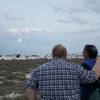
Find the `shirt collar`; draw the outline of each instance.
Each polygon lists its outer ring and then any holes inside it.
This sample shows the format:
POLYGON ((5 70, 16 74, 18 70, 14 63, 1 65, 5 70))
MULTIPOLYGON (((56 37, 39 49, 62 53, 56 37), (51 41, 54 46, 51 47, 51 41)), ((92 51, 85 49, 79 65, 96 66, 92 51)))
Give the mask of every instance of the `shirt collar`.
POLYGON ((87 59, 85 62, 90 68, 94 68, 93 67, 95 64, 96 60, 91 58, 87 59))
POLYGON ((54 58, 50 61, 53 62, 61 62, 65 61, 65 58, 54 58))

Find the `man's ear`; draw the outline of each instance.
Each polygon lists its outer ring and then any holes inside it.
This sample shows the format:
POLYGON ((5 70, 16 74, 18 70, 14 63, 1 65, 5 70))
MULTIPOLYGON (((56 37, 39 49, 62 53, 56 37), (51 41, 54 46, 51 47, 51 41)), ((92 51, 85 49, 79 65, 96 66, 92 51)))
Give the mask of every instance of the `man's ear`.
POLYGON ((84 51, 84 55, 83 53, 84 57, 84 61, 85 60, 89 58, 89 53, 88 55, 87 51, 84 51))

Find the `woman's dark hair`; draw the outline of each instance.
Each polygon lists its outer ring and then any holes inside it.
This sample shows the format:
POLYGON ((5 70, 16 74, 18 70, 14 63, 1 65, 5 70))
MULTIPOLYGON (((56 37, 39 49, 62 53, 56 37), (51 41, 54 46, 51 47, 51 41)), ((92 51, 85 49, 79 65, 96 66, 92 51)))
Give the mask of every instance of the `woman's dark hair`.
POLYGON ((98 51, 95 45, 85 45, 84 50, 85 51, 87 52, 90 58, 96 59, 97 55, 98 55, 98 51))

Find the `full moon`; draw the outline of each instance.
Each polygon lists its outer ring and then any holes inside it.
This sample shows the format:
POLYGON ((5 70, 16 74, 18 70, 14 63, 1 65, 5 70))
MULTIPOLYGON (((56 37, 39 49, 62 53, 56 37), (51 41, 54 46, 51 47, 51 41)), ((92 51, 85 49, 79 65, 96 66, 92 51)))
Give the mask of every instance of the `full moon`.
POLYGON ((17 42, 20 43, 22 43, 22 39, 20 38, 18 38, 17 42))

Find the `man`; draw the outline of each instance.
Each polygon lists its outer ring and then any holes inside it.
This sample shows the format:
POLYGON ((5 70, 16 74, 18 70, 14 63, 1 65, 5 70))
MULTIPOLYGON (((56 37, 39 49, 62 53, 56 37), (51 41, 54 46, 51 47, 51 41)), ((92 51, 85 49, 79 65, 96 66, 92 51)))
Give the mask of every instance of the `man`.
MULTIPOLYGON (((84 61, 85 62, 81 64, 81 68, 82 67, 87 70, 92 70, 92 69, 94 66, 96 62, 97 54, 98 56, 98 51, 96 47, 97 46, 91 45, 85 45, 83 52, 84 61)), ((99 82, 97 81, 91 84, 83 84, 81 85, 82 91, 82 95, 81 93, 82 97, 82 100, 88 100, 90 96, 93 92, 95 89, 99 87, 99 82)))
POLYGON ((66 55, 67 57, 67 52, 65 47, 61 45, 56 45, 53 49, 52 51, 53 59, 49 62, 38 67, 32 71, 31 76, 26 82, 27 90, 26 89, 27 95, 29 100, 37 100, 37 96, 36 95, 38 90, 40 97, 41 95, 42 100, 80 100, 80 82, 83 83, 87 83, 94 82, 99 76, 99 72, 97 68, 94 69, 95 71, 87 71, 82 68, 78 65, 72 64, 68 62, 65 61, 66 55), (95 75, 97 74, 97 76, 95 75), (96 74, 95 73, 96 71, 96 74))
POLYGON ((91 70, 95 64, 98 53, 98 51, 95 45, 85 45, 84 49, 83 50, 84 63, 80 65, 85 69, 90 70, 91 70))

